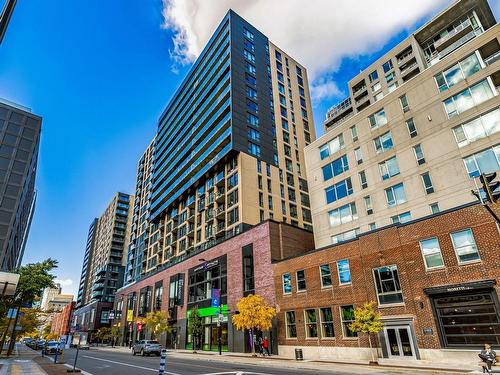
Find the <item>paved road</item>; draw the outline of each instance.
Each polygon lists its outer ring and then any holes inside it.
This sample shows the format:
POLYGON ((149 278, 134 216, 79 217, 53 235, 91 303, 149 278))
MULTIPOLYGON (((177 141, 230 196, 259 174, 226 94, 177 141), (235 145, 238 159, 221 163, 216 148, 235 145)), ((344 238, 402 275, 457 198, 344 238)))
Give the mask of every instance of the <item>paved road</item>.
MULTIPOLYGON (((166 375, 298 375, 331 374, 339 375, 356 374, 370 375, 375 374, 415 374, 415 371, 404 372, 399 370, 375 369, 363 366, 333 365, 320 365, 315 369, 301 368, 300 364, 278 360, 258 358, 255 359, 255 364, 242 363, 249 360, 246 359, 224 357, 224 361, 214 358, 194 357, 181 354, 174 354, 168 353, 166 375)), ((122 375, 126 374, 143 375, 151 375, 158 372, 159 364, 159 358, 134 356, 128 353, 92 349, 88 351, 80 351, 77 367, 92 375, 122 375)), ((66 362, 73 364, 75 350, 66 350, 65 357, 66 362)), ((311 366, 304 362, 304 367, 311 366)))

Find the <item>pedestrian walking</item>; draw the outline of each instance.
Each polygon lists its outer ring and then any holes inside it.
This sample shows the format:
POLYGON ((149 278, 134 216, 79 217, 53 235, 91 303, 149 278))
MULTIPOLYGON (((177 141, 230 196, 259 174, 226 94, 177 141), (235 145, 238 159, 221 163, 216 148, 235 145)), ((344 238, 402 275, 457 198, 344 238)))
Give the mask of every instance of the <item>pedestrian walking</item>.
POLYGON ((479 358, 484 362, 483 366, 483 373, 486 372, 486 373, 491 374, 492 372, 492 368, 491 370, 492 365, 496 363, 496 353, 489 344, 485 344, 484 346, 484 350, 482 350, 480 354, 478 354, 479 358))
POLYGON ((259 350, 260 355, 264 355, 263 350, 263 341, 262 337, 259 337, 258 340, 257 346, 259 350))
POLYGON ((269 341, 266 336, 264 339, 262 343, 263 349, 263 356, 267 355, 270 356, 269 347, 269 341))

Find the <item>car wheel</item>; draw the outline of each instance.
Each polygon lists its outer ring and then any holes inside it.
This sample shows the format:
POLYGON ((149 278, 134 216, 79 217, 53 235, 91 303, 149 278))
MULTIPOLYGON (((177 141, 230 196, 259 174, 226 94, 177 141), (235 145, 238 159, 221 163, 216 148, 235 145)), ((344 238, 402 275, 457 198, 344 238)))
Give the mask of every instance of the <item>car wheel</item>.
POLYGON ((145 356, 145 354, 144 349, 141 349, 141 356, 145 356))
POLYGON ((132 355, 135 356, 136 354, 136 353, 134 349, 132 349, 132 355))

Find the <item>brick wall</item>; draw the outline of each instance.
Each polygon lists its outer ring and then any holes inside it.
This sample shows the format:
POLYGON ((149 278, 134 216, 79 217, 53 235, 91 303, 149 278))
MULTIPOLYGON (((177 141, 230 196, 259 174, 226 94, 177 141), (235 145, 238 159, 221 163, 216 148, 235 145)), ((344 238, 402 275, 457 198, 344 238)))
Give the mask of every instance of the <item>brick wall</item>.
POLYGON ((373 269, 385 265, 397 265, 405 305, 390 307, 381 307, 379 310, 384 317, 393 316, 413 318, 418 348, 437 349, 441 347, 438 335, 438 331, 428 297, 424 292, 424 288, 491 279, 499 281, 500 275, 499 253, 500 247, 500 239, 498 227, 491 215, 481 205, 474 205, 432 216, 428 218, 404 225, 392 226, 362 235, 353 241, 321 249, 274 264, 274 278, 278 311, 279 345, 342 347, 368 347, 368 340, 365 334, 356 339, 343 339, 342 334, 339 307, 343 305, 353 305, 358 306, 367 301, 378 301, 374 282, 373 269), (305 339, 304 308, 333 307, 335 339, 316 339, 305 339), (471 227, 481 258, 479 262, 463 265, 459 265, 451 240, 450 233, 471 227), (420 248, 419 241, 432 237, 438 238, 445 266, 437 270, 426 271, 420 248), (350 285, 340 286, 336 265, 336 261, 349 258, 352 281, 350 285), (284 312, 289 310, 295 310, 297 319, 297 339, 286 339, 284 312), (319 266, 327 263, 331 266, 333 286, 321 289, 319 266), (286 272, 292 272, 292 295, 283 295, 282 284, 282 275, 286 272), (305 270, 307 291, 296 292, 296 270, 305 270), (424 335, 423 328, 432 328, 434 335, 424 335))

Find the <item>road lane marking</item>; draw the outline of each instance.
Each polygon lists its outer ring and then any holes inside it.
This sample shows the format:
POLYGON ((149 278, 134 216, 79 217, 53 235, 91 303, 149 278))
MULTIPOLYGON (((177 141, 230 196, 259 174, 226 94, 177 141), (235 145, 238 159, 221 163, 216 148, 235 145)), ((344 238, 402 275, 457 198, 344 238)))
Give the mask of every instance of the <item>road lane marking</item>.
MULTIPOLYGON (((89 356, 84 356, 82 357, 87 358, 102 361, 121 365, 136 368, 145 370, 150 371, 157 372, 160 370, 151 368, 135 365, 130 364, 117 361, 116 361, 89 356)), ((165 371, 164 370, 164 374, 175 375, 181 375, 181 374, 165 371)))

